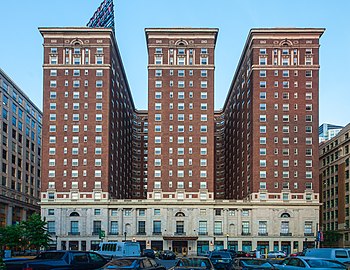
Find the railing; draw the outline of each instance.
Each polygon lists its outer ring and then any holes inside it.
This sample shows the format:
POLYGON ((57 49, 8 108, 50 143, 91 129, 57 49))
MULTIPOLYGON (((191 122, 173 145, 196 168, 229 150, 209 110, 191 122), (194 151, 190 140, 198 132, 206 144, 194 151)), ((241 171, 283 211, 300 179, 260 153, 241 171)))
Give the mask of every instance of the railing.
POLYGON ((198 235, 208 235, 208 232, 198 232, 198 235))
POLYGON ((94 231, 93 230, 92 235, 99 235, 100 231, 94 231))
POLYGON ((151 234, 156 235, 162 235, 162 232, 154 232, 151 234))
POLYGON ((292 233, 287 232, 289 233, 282 233, 281 231, 280 236, 292 236, 292 233))
POLYGON ((258 235, 261 236, 268 236, 268 232, 258 232, 258 235))
POLYGON ((112 235, 119 235, 119 232, 110 232, 107 234, 112 235))
POLYGON ((146 235, 146 232, 137 232, 137 235, 146 235))
POLYGON ((223 235, 223 232, 214 232, 214 235, 223 235))
POLYGON ((80 232, 68 232, 68 235, 80 235, 80 232))
POLYGON ((304 236, 315 236, 315 234, 313 233, 304 233, 304 236))
POLYGON ((174 235, 186 235, 186 232, 174 232, 174 235))
POLYGON ((252 234, 249 232, 242 232, 241 235, 244 236, 249 236, 252 234))

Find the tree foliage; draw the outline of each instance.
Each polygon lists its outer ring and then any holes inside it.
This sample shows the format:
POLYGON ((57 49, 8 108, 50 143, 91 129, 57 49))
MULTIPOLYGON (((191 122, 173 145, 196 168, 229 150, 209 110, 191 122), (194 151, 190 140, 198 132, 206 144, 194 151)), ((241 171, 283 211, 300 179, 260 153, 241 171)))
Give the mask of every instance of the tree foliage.
POLYGON ((51 240, 50 236, 46 229, 47 222, 41 219, 40 215, 36 214, 32 214, 27 220, 15 225, 10 225, 0 229, 0 246, 8 248, 12 250, 35 249, 38 251, 42 248, 46 248, 51 240))
POLYGON ((32 214, 26 221, 23 221, 21 225, 23 226, 24 237, 26 241, 30 247, 34 247, 37 250, 41 250, 39 249, 43 247, 47 249, 49 241, 51 241, 50 235, 47 231, 46 224, 47 226, 47 222, 41 219, 40 215, 36 214, 32 214))
POLYGON ((5 245, 12 249, 19 246, 22 246, 23 244, 22 242, 23 232, 22 228, 20 224, 16 224, 14 225, 8 226, 4 228, 1 228, 0 234, 1 234, 0 242, 2 246, 5 245))

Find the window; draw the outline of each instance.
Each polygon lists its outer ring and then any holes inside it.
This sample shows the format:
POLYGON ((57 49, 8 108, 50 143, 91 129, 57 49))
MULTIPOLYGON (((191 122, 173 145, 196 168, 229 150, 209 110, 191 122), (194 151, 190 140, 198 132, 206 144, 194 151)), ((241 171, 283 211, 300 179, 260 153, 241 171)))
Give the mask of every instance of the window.
POLYGON ((260 88, 266 88, 266 81, 260 81, 260 88))
POLYGON ((184 221, 176 221, 176 234, 184 234, 184 221))
POLYGON ((161 234, 161 221, 153 221, 153 233, 156 234, 161 234))
POLYGON ((201 92, 201 99, 207 99, 207 92, 201 92))
POLYGON ((208 234, 207 229, 207 221, 199 221, 199 225, 198 234, 201 235, 206 235, 208 234))
POLYGON ((221 235, 223 234, 222 227, 222 221, 215 221, 214 224, 214 235, 221 235))
POLYGON ((155 59, 155 64, 157 65, 161 65, 162 63, 162 56, 156 56, 155 59))
POLYGON ((289 233, 289 221, 282 221, 281 224, 281 234, 284 235, 288 235, 289 233))
POLYGON ((261 54, 265 55, 266 53, 266 48, 260 48, 260 54, 261 54))
POLYGON ((262 65, 267 65, 267 58, 265 57, 260 57, 259 60, 259 64, 262 65))
POLYGON ((250 233, 250 226, 249 221, 242 221, 242 235, 249 235, 250 233))
POLYGON ((200 60, 201 65, 207 65, 208 63, 208 57, 201 57, 200 60))

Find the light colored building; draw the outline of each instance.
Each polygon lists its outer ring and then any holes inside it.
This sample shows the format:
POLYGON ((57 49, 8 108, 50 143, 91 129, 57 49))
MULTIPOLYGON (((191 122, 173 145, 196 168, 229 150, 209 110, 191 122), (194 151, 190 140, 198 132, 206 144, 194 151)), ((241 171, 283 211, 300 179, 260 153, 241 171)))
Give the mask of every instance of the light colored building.
POLYGON ((1 114, 0 121, 1 135, 0 140, 1 162, 0 203, 0 227, 15 224, 24 220, 33 213, 38 213, 40 210, 39 206, 41 183, 42 138, 41 140, 42 120, 42 113, 29 98, 1 68, 0 70, 0 108, 1 114))
POLYGON ((323 142, 333 138, 334 137, 342 130, 343 126, 336 125, 324 123, 325 124, 320 125, 319 130, 319 142, 323 142))
POLYGON ((94 201, 87 199, 73 202, 68 199, 64 202, 57 203, 47 200, 42 200, 42 214, 51 226, 55 227, 59 249, 96 249, 101 240, 97 228, 101 228, 105 235, 102 241, 138 241, 143 248, 152 248, 157 250, 170 249, 180 253, 184 251, 190 254, 203 253, 208 250, 226 248, 249 251, 257 249, 263 252, 269 250, 301 251, 306 245, 313 245, 318 228, 319 206, 318 201, 283 202, 279 200, 268 202, 254 202, 223 200, 171 200, 130 200, 94 201))

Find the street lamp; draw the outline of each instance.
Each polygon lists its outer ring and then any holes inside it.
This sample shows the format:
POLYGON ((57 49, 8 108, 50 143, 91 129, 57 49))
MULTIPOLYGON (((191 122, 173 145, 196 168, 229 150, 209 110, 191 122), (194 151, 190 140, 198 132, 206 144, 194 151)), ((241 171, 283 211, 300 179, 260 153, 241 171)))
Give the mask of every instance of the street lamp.
POLYGON ((125 230, 124 235, 124 242, 126 242, 126 240, 127 232, 125 230))
POLYGON ((55 235, 56 243, 56 250, 58 250, 58 237, 59 236, 55 235))
POLYGON ((226 234, 226 237, 227 249, 229 249, 229 234, 226 234))
POLYGON ((305 239, 304 248, 305 250, 308 246, 308 242, 307 244, 308 239, 306 237, 305 239))

